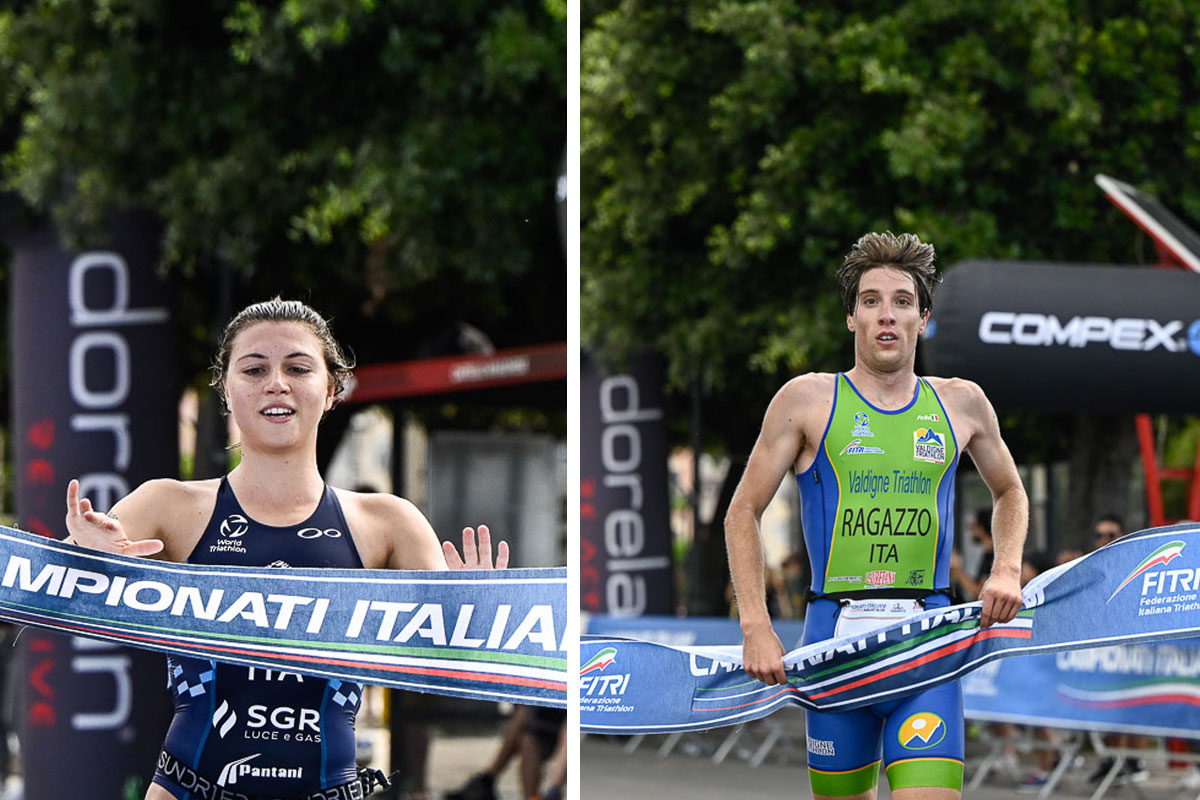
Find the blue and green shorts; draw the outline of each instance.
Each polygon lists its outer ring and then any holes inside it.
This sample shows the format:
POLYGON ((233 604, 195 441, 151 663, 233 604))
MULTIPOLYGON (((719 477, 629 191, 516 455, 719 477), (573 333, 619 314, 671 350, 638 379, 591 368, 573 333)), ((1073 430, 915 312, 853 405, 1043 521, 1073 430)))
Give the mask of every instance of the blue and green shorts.
MULTIPOLYGON (((961 685, 956 680, 898 699, 844 712, 806 712, 808 761, 812 790, 815 795, 842 797, 863 793, 877 785, 880 765, 884 767, 891 790, 915 787, 942 787, 961 790, 963 785, 964 725, 961 685)), ((830 638, 837 613, 834 601, 818 600, 810 604, 804 638, 804 644, 830 638)))

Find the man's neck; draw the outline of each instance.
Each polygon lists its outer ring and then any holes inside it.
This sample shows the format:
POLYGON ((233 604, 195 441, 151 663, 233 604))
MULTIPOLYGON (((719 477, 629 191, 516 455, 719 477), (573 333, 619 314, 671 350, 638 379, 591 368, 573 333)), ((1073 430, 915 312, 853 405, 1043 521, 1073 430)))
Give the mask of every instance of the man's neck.
POLYGON ((891 372, 879 372, 859 362, 846 373, 854 385, 865 398, 878 408, 889 410, 903 407, 912 399, 916 385, 916 376, 911 364, 902 369, 891 372))

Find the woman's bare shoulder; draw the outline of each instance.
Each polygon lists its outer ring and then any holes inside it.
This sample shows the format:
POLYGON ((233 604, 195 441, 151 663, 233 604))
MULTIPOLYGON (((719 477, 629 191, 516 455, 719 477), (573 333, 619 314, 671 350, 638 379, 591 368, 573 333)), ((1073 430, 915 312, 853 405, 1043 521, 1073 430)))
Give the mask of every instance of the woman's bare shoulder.
POLYGON ((163 557, 175 561, 184 561, 201 537, 215 506, 220 479, 211 479, 188 481, 166 478, 147 480, 114 506, 109 513, 119 518, 130 539, 158 538, 164 542, 163 557))
POLYGON ((382 522, 393 523, 397 521, 410 522, 417 516, 423 521, 424 517, 412 502, 400 497, 384 492, 356 492, 335 487, 337 496, 343 507, 350 507, 366 517, 372 522, 382 522))
POLYGON ((219 487, 221 479, 217 478, 197 480, 182 480, 170 478, 155 478, 147 481, 140 485, 136 491, 167 495, 169 494, 177 499, 202 496, 212 496, 219 487))
POLYGON ((366 493, 335 489, 365 566, 375 568, 439 568, 445 565, 431 554, 440 554, 438 539, 424 515, 411 501, 388 493, 366 493))

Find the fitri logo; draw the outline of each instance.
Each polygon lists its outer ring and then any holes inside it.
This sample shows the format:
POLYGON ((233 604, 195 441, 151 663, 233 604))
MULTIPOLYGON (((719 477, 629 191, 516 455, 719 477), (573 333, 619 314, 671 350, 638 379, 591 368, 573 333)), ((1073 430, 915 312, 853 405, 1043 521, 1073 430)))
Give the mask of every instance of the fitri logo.
POLYGON ((337 529, 322 529, 314 527, 310 527, 297 530, 297 535, 303 539, 314 539, 323 536, 331 538, 338 538, 342 536, 342 532, 337 529))
POLYGON ((223 537, 230 538, 239 538, 246 534, 248 530, 248 521, 244 516, 237 514, 232 514, 224 519, 220 526, 220 533, 223 537))

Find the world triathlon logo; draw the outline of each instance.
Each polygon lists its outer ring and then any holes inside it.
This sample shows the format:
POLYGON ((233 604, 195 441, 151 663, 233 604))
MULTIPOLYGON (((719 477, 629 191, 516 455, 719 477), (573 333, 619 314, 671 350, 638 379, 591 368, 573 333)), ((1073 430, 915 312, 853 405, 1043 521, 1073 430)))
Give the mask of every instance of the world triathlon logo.
POLYGON ((854 416, 854 426, 850 436, 861 437, 873 437, 873 433, 871 429, 868 415, 863 412, 857 412, 854 416))
POLYGON ((929 712, 921 712, 908 717, 901 725, 898 736, 900 744, 905 748, 911 750, 926 750, 938 745, 946 736, 946 725, 943 719, 937 715, 929 712))
POLYGON ((220 526, 220 532, 222 536, 230 538, 238 538, 244 535, 248 530, 248 521, 244 516, 237 514, 232 514, 223 520, 220 526))
POLYGON ((1181 541, 1174 541, 1161 546, 1144 559, 1118 586, 1107 601, 1109 602, 1123 589, 1137 578, 1156 566, 1165 566, 1175 559, 1181 556, 1185 543, 1181 541))
POLYGON ((231 514, 222 521, 219 527, 220 536, 215 539, 209 546, 209 553, 232 553, 245 554, 247 550, 242 538, 248 533, 249 525, 247 518, 239 514, 231 514))
POLYGON ((583 676, 595 671, 602 671, 615 662, 616 649, 612 647, 606 647, 600 651, 585 663, 580 670, 580 675, 583 676))

